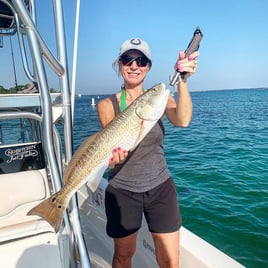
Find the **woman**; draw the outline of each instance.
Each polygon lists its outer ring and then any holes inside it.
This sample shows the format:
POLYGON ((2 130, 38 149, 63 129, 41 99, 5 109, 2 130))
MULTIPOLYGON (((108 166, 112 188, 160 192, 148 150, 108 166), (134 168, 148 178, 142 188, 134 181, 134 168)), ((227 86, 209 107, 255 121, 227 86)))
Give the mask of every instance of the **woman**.
MULTIPOLYGON (((164 128, 160 119, 134 151, 129 153, 122 148, 115 148, 109 163, 109 184, 107 188, 105 201, 107 220, 107 234, 114 239, 114 254, 112 264, 113 268, 126 268, 131 267, 131 261, 136 249, 136 242, 138 231, 141 226, 142 216, 144 214, 154 242, 157 262, 161 268, 179 267, 179 231, 181 224, 181 220, 175 184, 171 178, 164 156, 163 148, 164 128)), ((114 62, 113 67, 117 66, 124 82, 120 91, 110 97, 99 102, 98 107, 99 120, 103 128, 120 112, 133 102, 144 91, 143 82, 152 65, 150 48, 146 42, 137 38, 133 38, 124 42, 121 46, 118 59, 114 62)), ((178 97, 177 104, 174 98, 170 95, 166 104, 165 115, 174 126, 185 127, 189 125, 192 114, 192 104, 187 85, 187 78, 195 72, 197 64, 196 59, 199 52, 195 52, 186 59, 183 51, 181 51, 175 67, 178 71, 187 73, 178 84, 178 97)))

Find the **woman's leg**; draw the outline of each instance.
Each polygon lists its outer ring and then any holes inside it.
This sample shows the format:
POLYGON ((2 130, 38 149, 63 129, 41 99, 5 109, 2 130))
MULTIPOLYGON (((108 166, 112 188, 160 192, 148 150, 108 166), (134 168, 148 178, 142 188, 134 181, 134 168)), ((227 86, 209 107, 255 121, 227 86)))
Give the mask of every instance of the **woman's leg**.
POLYGON ((180 238, 179 231, 181 224, 181 219, 178 201, 178 195, 177 197, 176 187, 172 179, 169 179, 163 183, 155 188, 146 193, 146 199, 145 216, 151 233, 154 241, 155 247, 156 258, 158 263, 161 268, 179 268, 179 243, 180 238))
POLYGON ((106 211, 107 221, 106 229, 108 236, 112 237, 114 241, 114 253, 112 265, 113 268, 127 268, 131 267, 131 260, 136 250, 136 245, 137 235, 142 223, 143 203, 142 204, 143 195, 140 193, 134 193, 122 189, 118 189, 114 188, 110 185, 106 188, 105 203, 105 207, 106 211))
POLYGON ((136 232, 126 237, 120 238, 115 238, 114 241, 114 254, 112 263, 112 267, 115 268, 131 268, 131 263, 132 257, 134 254, 136 250, 136 241, 138 232, 136 232))
POLYGON ((178 268, 179 266, 179 251, 180 235, 179 231, 175 231, 177 232, 167 233, 152 233, 153 241, 154 239, 156 258, 158 263, 160 267, 161 268, 178 268))

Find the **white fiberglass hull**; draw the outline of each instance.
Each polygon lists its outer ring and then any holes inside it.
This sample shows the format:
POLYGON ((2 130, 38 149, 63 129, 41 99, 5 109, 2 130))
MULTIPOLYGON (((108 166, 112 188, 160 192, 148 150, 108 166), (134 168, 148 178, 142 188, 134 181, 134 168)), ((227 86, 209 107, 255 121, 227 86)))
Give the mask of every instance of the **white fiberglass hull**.
MULTIPOLYGON (((106 225, 106 219, 104 207, 104 201, 105 189, 107 185, 107 181, 103 179, 99 187, 95 193, 92 193, 86 185, 81 188, 78 193, 78 197, 81 217, 81 222, 88 250, 90 251, 91 261, 94 267, 111 267, 110 263, 111 263, 113 251, 113 240, 107 236, 105 231, 106 225)), ((244 267, 236 261, 225 254, 188 230, 183 227, 181 229, 180 256, 180 267, 183 268, 239 268, 244 267)), ((155 259, 154 248, 152 239, 145 222, 144 221, 138 237, 137 250, 133 260, 133 267, 153 268, 158 266, 155 259)))

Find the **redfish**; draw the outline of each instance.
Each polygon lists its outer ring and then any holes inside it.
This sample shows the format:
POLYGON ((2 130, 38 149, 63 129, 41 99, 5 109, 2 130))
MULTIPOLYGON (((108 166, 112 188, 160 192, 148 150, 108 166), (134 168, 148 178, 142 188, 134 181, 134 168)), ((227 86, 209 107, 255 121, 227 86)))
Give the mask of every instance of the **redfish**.
POLYGON ((63 178, 64 184, 61 190, 51 196, 29 211, 26 215, 37 215, 48 221, 53 228, 58 232, 66 208, 73 194, 83 185, 88 181, 88 185, 94 193, 103 175, 109 164, 109 160, 112 156, 112 149, 120 147, 128 151, 133 151, 146 135, 163 115, 165 110, 169 94, 169 90, 167 90, 164 84, 161 83, 148 90, 128 106, 124 111, 119 114, 103 129, 92 137, 90 137, 83 142, 73 156, 64 174, 63 178))

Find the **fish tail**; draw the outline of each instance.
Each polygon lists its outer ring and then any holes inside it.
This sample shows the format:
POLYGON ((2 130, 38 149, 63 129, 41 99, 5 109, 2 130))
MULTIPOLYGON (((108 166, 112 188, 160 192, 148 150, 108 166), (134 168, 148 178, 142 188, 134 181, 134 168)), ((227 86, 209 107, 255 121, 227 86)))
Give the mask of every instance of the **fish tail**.
POLYGON ((28 215, 36 215, 41 217, 45 220, 54 228, 55 232, 58 232, 59 229, 63 218, 66 207, 60 200, 59 196, 59 192, 53 195, 36 206, 30 210, 27 214, 28 215))

